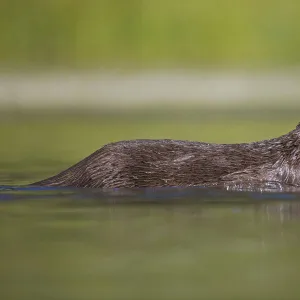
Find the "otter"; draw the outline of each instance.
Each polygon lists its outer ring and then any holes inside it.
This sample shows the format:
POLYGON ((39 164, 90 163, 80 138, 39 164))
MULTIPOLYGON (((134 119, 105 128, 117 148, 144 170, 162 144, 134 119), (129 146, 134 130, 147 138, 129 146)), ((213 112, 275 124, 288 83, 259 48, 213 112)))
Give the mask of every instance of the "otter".
POLYGON ((251 187, 272 183, 279 185, 300 186, 300 122, 295 129, 281 137, 256 142, 233 144, 219 144, 191 141, 166 139, 156 140, 149 140, 145 139, 114 142, 104 146, 76 164, 54 176, 30 185, 47 186, 94 188, 119 188, 154 187, 168 187, 177 186, 181 187, 202 186, 206 187, 221 186, 229 189, 242 190, 251 187))

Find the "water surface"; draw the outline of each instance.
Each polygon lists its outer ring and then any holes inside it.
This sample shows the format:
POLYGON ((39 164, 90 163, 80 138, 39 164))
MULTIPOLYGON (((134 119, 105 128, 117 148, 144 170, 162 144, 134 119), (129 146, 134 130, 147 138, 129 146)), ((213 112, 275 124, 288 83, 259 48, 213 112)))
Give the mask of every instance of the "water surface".
POLYGON ((106 143, 115 140, 134 138, 158 138, 165 137, 220 142, 239 142, 274 137, 293 129, 298 120, 281 118, 281 123, 262 120, 261 122, 237 119, 225 122, 202 118, 184 120, 178 130, 178 120, 149 120, 141 119, 113 120, 93 118, 78 119, 58 118, 17 118, 4 120, 0 128, 2 140, 0 154, 0 299, 53 299, 57 300, 116 299, 156 300, 167 299, 300 299, 299 277, 300 273, 300 194, 296 192, 230 192, 217 189, 195 188, 185 189, 181 188, 114 190, 26 187, 27 184, 54 174, 82 158, 106 143))
POLYGON ((76 189, 22 188, 3 186, 0 192, 0 256, 1 298, 8 299, 206 299, 298 299, 300 294, 298 279, 300 272, 299 250, 300 244, 300 195, 279 193, 253 193, 229 192, 199 188, 185 189, 113 190, 109 191, 76 189))

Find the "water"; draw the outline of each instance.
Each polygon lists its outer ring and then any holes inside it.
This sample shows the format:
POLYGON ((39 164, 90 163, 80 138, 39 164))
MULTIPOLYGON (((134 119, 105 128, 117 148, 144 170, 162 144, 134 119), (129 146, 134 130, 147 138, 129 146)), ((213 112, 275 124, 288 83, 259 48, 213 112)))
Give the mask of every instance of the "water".
POLYGON ((300 299, 300 290, 298 280, 300 273, 300 192, 259 192, 231 192, 218 189, 196 188, 181 188, 112 190, 28 187, 27 184, 52 175, 76 162, 104 144, 114 140, 140 138, 162 138, 166 137, 217 142, 241 142, 278 136, 294 128, 298 122, 298 113, 292 117, 278 118, 274 121, 242 117, 219 118, 203 117, 183 120, 162 118, 153 120, 141 118, 113 119, 96 116, 92 118, 60 117, 6 116, 1 118, 0 179, 0 299, 25 300, 39 299, 44 300, 134 299, 138 300, 215 299, 300 299))
POLYGON ((299 299, 300 291, 298 280, 300 273, 299 247, 300 242, 300 193, 263 193, 231 192, 201 188, 177 189, 109 190, 111 191, 60 188, 39 188, 2 186, 0 192, 0 260, 0 299, 277 299, 299 299))

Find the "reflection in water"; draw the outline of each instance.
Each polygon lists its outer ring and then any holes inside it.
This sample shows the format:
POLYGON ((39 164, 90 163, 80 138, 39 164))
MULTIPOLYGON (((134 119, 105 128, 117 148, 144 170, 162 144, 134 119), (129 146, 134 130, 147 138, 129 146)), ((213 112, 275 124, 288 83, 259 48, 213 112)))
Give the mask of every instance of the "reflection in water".
POLYGON ((281 222, 288 221, 294 219, 299 219, 300 221, 300 202, 284 202, 282 201, 278 203, 264 204, 263 204, 262 208, 264 213, 265 213, 267 220, 270 220, 272 218, 279 218, 281 222))
POLYGON ((184 189, 176 188, 153 189, 111 190, 16 187, 5 186, 0 189, 0 299, 179 299, 288 299, 298 299, 300 294, 298 279, 300 275, 300 262, 299 257, 300 237, 300 194, 290 193, 227 192, 217 189, 195 188, 184 189))

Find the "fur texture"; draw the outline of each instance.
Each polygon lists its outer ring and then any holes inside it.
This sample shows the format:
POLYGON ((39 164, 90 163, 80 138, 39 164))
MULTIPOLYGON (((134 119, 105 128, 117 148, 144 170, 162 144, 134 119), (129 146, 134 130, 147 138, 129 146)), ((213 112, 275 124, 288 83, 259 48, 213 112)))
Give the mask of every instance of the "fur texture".
POLYGON ((95 188, 119 188, 181 186, 222 186, 228 189, 236 189, 240 190, 270 182, 280 185, 300 186, 300 123, 296 129, 281 137, 252 143, 230 144, 213 144, 198 142, 171 140, 142 140, 122 141, 106 145, 73 166, 57 175, 33 184, 41 186, 65 186, 95 188))

